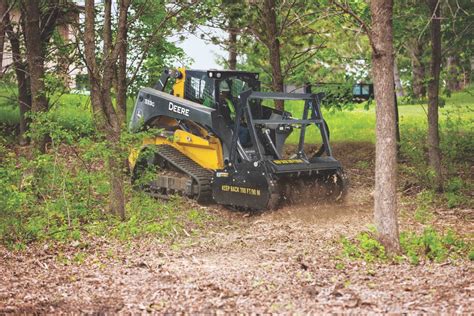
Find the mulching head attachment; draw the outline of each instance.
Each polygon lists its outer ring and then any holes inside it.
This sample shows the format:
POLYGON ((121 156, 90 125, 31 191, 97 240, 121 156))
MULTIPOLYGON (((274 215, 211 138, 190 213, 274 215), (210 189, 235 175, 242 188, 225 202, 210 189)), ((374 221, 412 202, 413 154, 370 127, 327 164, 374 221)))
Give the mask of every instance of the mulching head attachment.
POLYGON ((333 157, 329 141, 329 129, 322 116, 320 105, 321 94, 269 93, 248 91, 241 94, 235 122, 229 160, 224 170, 218 170, 213 181, 213 197, 219 203, 254 209, 269 209, 282 203, 308 203, 324 200, 339 201, 343 199, 347 189, 347 180, 340 163, 333 157), (281 111, 262 105, 262 100, 285 100, 304 101, 301 117, 296 119, 290 112, 281 111), (316 126, 319 131, 321 147, 312 154, 306 150, 312 139, 306 135, 309 128, 316 126), (297 132, 297 144, 292 146, 291 154, 285 149, 287 137, 293 132, 297 132), (248 130, 250 141, 243 144, 240 138, 243 129, 248 130), (252 196, 252 192, 258 192, 252 196))

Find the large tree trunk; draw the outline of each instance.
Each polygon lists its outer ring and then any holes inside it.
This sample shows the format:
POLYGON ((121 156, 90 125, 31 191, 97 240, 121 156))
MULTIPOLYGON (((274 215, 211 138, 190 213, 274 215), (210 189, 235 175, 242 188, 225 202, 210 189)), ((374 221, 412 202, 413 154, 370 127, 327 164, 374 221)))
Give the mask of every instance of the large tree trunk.
POLYGON ((439 119, 438 111, 439 95, 439 86, 441 59, 441 35, 440 12, 439 4, 438 0, 428 0, 431 19, 431 42, 432 50, 431 57, 430 78, 428 88, 428 153, 430 166, 435 173, 435 186, 438 191, 443 191, 443 180, 441 162, 440 140, 438 123, 439 119))
POLYGON ((42 45, 40 40, 41 36, 40 23, 40 16, 41 14, 38 1, 32 0, 25 1, 26 13, 25 35, 26 43, 26 54, 29 66, 31 87, 32 101, 32 108, 33 112, 40 112, 48 110, 48 103, 44 91, 44 55, 42 49, 42 45))
POLYGON ((389 253, 395 253, 400 251, 397 207, 397 157, 396 124, 394 97, 394 72, 392 22, 392 16, 393 4, 392 0, 372 0, 370 4, 372 17, 372 31, 370 35, 373 41, 372 68, 374 83, 376 107, 376 157, 374 211, 374 217, 379 239, 389 253))
POLYGON ((395 57, 394 60, 394 74, 395 88, 396 96, 399 98, 403 97, 405 95, 401 81, 398 65, 398 64, 395 57))
MULTIPOLYGON (((280 47, 280 43, 278 37, 278 31, 276 15, 275 8, 275 0, 265 0, 263 6, 263 17, 265 21, 266 29, 265 43, 269 51, 270 64, 272 72, 272 87, 275 92, 283 92, 284 83, 281 65, 280 47)), ((284 104, 283 100, 275 100, 275 108, 279 110, 284 110, 284 104)))
POLYGON ((414 97, 420 99, 426 96, 426 88, 424 83, 425 77, 425 69, 424 65, 422 61, 423 49, 422 43, 415 38, 409 48, 412 70, 412 81, 413 93, 414 97))
POLYGON ((461 87, 461 85, 459 80, 458 61, 456 57, 454 56, 448 56, 447 59, 447 72, 448 70, 447 86, 450 91, 459 91, 461 87))

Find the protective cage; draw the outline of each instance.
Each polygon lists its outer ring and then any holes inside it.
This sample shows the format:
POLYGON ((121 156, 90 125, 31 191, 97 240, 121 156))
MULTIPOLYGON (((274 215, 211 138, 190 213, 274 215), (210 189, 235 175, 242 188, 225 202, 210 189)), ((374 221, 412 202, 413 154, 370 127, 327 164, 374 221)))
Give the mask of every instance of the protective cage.
POLYGON ((334 161, 336 163, 335 167, 340 167, 339 163, 333 158, 331 148, 329 142, 329 131, 321 113, 320 102, 324 95, 323 93, 313 94, 280 93, 266 92, 257 92, 249 90, 239 95, 239 102, 237 106, 237 115, 234 127, 230 160, 234 163, 239 163, 236 153, 240 153, 240 158, 249 161, 276 160, 283 160, 282 152, 286 139, 294 129, 299 129, 298 144, 296 148, 296 152, 291 159, 296 158, 306 162, 316 161, 326 153, 326 157, 319 162, 327 161, 326 162, 334 161), (268 107, 261 105, 261 100, 303 100, 304 104, 303 113, 301 118, 293 118, 289 112, 283 111, 277 111, 268 107), (322 142, 322 146, 313 157, 308 157, 304 149, 307 128, 312 125, 317 126, 320 132, 322 142), (238 133, 244 124, 249 131, 252 144, 247 146, 252 149, 243 149, 239 141, 238 133))
POLYGON ((332 151, 329 142, 329 132, 321 113, 320 104, 323 94, 300 94, 255 92, 250 90, 240 94, 231 146, 229 161, 224 169, 216 172, 213 181, 213 197, 218 203, 234 205, 252 209, 266 209, 275 207, 283 200, 295 202, 295 197, 306 193, 306 198, 311 197, 315 194, 322 198, 329 197, 334 200, 338 200, 344 195, 347 182, 340 163, 332 156, 332 151), (301 118, 293 118, 289 112, 275 110, 261 104, 260 100, 304 100, 304 106, 301 118), (308 157, 304 148, 307 126, 316 125, 321 133, 322 145, 315 155, 308 157), (295 129, 300 129, 295 155, 287 159, 283 159, 282 152, 286 138, 295 129), (243 127, 247 128, 251 139, 250 143, 243 147, 239 138, 239 131, 243 127))

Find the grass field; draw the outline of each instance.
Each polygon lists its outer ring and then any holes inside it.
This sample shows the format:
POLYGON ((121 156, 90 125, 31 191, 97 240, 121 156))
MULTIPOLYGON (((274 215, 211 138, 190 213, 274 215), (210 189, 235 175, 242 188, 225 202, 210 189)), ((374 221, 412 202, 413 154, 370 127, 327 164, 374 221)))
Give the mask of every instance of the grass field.
MULTIPOLYGON (((336 111, 328 109, 323 109, 322 111, 330 129, 332 142, 350 141, 348 142, 361 141, 375 142, 375 104, 373 101, 368 110, 364 108, 365 104, 360 104, 351 110, 336 111)), ((468 128, 472 130, 474 127, 474 85, 467 90, 453 94, 451 98, 445 98, 446 104, 440 110, 440 121, 442 127, 448 115, 459 117, 467 123, 468 128)), ((401 135, 407 127, 417 125, 415 126, 426 128, 427 124, 427 105, 425 104, 413 104, 399 105, 399 111, 400 129, 401 135)), ((297 105, 288 101, 285 105, 285 109, 291 112, 296 117, 301 117, 302 109, 302 103, 297 105)), ((290 141, 297 142, 297 134, 293 133, 290 137, 290 141)), ((315 129, 309 131, 309 137, 314 137, 315 129)))
MULTIPOLYGON (((364 104, 360 104, 351 110, 337 110, 323 109, 323 114, 329 126, 331 135, 331 142, 353 142, 358 141, 375 142, 375 103, 372 102, 367 111, 364 104)), ((92 129, 90 102, 88 97, 83 95, 66 94, 55 99, 52 111, 53 116, 60 124, 69 129, 85 134, 90 133, 92 129)), ((467 90, 453 94, 450 98, 444 97, 446 105, 440 109, 440 121, 442 127, 448 115, 458 117, 463 120, 470 131, 474 129, 474 85, 467 90)), ((399 106, 400 126, 402 137, 405 129, 410 126, 426 127, 426 114, 427 108, 426 104, 408 104, 399 106)), ((0 124, 13 125, 18 124, 19 118, 19 109, 8 96, 13 90, 0 90, 0 124)), ((292 113, 294 117, 300 116, 303 108, 292 101, 286 101, 285 108, 292 113)), ((308 129, 307 137, 308 141, 319 139, 316 127, 308 129)), ((288 140, 293 143, 297 142, 299 132, 295 131, 288 140)), ((128 99, 128 117, 133 109, 134 99, 128 99)))

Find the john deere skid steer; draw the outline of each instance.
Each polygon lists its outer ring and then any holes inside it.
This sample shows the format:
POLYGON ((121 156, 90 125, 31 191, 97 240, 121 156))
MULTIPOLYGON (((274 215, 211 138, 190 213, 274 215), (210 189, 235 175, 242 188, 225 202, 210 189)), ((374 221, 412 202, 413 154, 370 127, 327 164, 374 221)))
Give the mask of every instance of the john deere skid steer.
POLYGON ((346 191, 346 179, 341 164, 333 157, 329 141, 329 130, 322 116, 320 106, 322 94, 280 93, 260 92, 259 74, 255 73, 235 71, 201 71, 181 69, 166 70, 154 88, 144 88, 139 91, 129 128, 134 131, 152 128, 157 131, 153 136, 144 139, 141 149, 132 151, 129 158, 133 181, 139 183, 146 170, 154 169, 152 178, 139 185, 155 196, 166 198, 176 193, 203 202, 214 202, 232 207, 258 210, 278 207, 282 201, 297 202, 301 199, 325 198, 337 201, 342 199, 346 191), (295 119, 289 111, 280 111, 272 108, 273 100, 291 100, 291 104, 301 103, 300 117, 295 119), (167 93, 167 83, 174 80, 171 91, 167 93), (319 138, 316 148, 309 136, 319 138), (310 128, 317 132, 306 136, 310 128), (286 143, 292 133, 292 144, 286 143))

